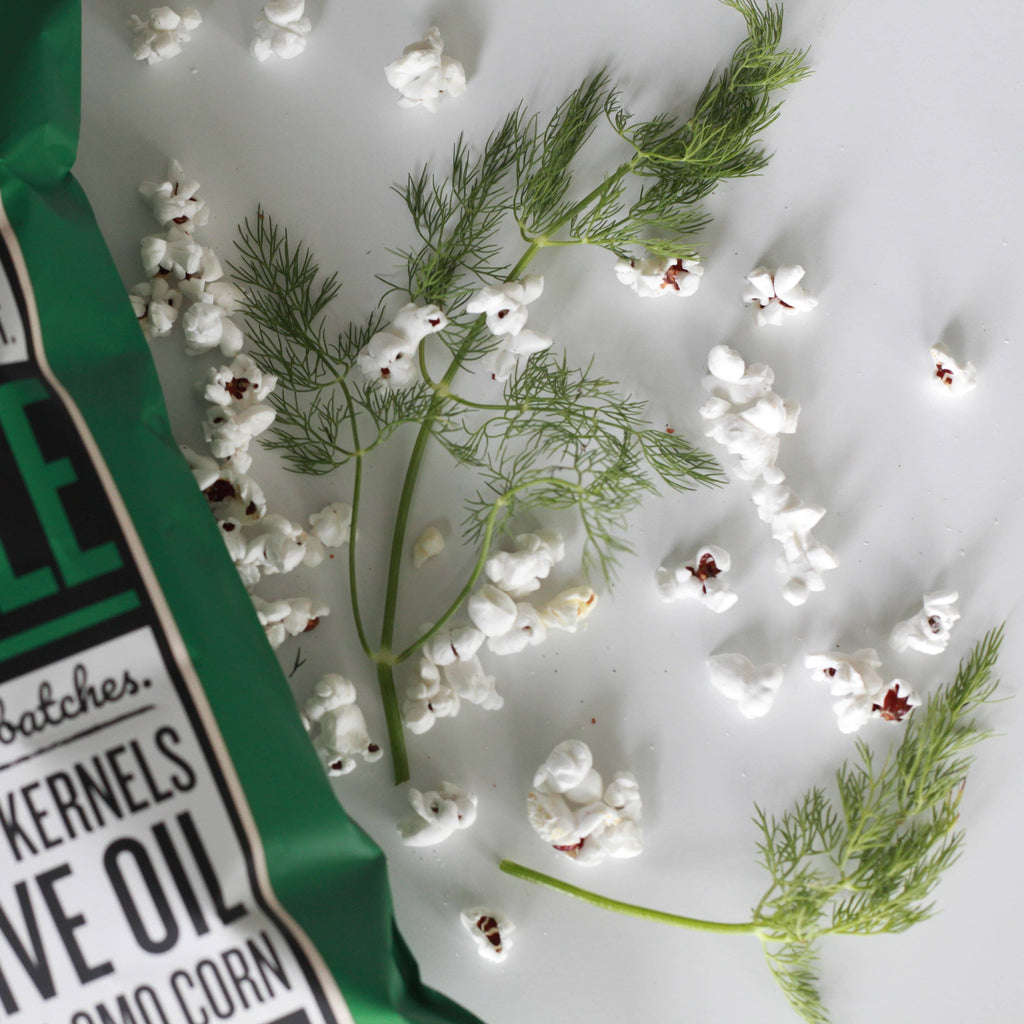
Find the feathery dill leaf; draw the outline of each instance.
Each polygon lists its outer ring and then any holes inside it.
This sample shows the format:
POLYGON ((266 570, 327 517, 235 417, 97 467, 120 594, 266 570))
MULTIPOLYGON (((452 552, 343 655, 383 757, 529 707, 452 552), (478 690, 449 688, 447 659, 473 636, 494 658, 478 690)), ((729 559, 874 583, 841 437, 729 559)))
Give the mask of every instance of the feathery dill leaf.
MULTIPOLYGON (((974 721, 974 713, 994 700, 998 684, 993 675, 1004 631, 1002 626, 988 632, 959 664, 954 680, 941 687, 903 723, 901 739, 880 759, 864 741, 856 744, 857 761, 844 764, 835 775, 835 797, 819 786, 808 790, 790 809, 775 817, 756 806, 753 820, 761 835, 757 844, 758 858, 771 880, 749 921, 739 924, 694 919, 626 904, 580 889, 572 893, 610 909, 706 931, 755 934, 761 940, 769 967, 795 1010, 812 1024, 827 1024, 829 1017, 818 990, 818 940, 833 934, 865 935, 902 932, 933 914, 932 894, 943 873, 961 853, 964 836, 958 825, 960 800, 973 757, 969 750, 991 734, 974 721)), ((565 890, 562 882, 505 860, 501 869, 518 877, 565 890)))

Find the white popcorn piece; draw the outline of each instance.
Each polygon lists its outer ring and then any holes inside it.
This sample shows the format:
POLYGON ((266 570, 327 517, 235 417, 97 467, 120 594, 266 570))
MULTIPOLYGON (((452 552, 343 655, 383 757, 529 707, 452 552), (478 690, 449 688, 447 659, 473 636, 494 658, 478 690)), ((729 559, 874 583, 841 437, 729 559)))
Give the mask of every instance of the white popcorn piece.
POLYGON ((960 617, 960 613, 956 606, 959 594, 955 591, 938 591, 924 594, 921 611, 896 625, 891 632, 889 642, 891 649, 902 653, 909 649, 932 655, 943 653, 947 648, 953 627, 960 617))
POLYGON ((251 440, 267 429, 273 422, 276 414, 272 407, 261 405, 254 405, 237 410, 229 407, 213 406, 209 408, 207 420, 203 425, 204 436, 214 457, 230 463, 237 472, 244 474, 251 466, 251 456, 248 451, 251 440))
POLYGON ((487 647, 492 653, 503 656, 520 652, 528 647, 540 644, 546 639, 548 630, 545 622, 539 611, 533 605, 519 601, 516 605, 517 616, 515 620, 507 632, 498 636, 487 637, 487 647))
POLYGON ((539 589, 541 580, 546 579, 554 565, 564 559, 565 547, 562 539, 556 532, 543 530, 535 533, 517 535, 514 539, 515 549, 510 552, 497 552, 489 556, 485 563, 484 570, 488 578, 498 587, 513 598, 520 598, 539 589))
POLYGON ((256 20, 254 27, 257 34, 251 46, 251 52, 258 61, 264 62, 273 55, 285 59, 291 59, 304 52, 311 29, 311 22, 304 14, 304 0, 272 0, 263 7, 261 16, 256 20))
POLYGON ((147 339, 166 336, 170 331, 177 319, 182 302, 182 296, 179 290, 175 289, 165 277, 156 277, 137 284, 130 289, 129 296, 134 312, 147 339))
POLYGON ((315 629, 322 618, 329 614, 329 608, 308 598, 285 598, 269 602, 251 594, 251 599, 260 622, 272 647, 277 648, 288 638, 315 629))
POLYGON ((964 394, 974 389, 977 383, 977 374, 974 365, 970 362, 959 364, 944 345, 938 344, 930 348, 931 358, 936 368, 932 378, 936 387, 949 394, 956 395, 964 394))
POLYGON ((548 602, 540 611, 541 618, 548 629, 557 629, 574 633, 580 626, 585 627, 588 619, 597 605, 598 598, 596 592, 588 586, 582 585, 564 590, 548 602))
POLYGON ((711 682, 715 689, 737 704, 744 717, 751 719, 763 717, 770 710, 783 679, 783 667, 773 664, 756 666, 742 654, 734 653, 711 656, 708 660, 708 669, 711 682))
POLYGON ((245 562, 258 567, 263 575, 285 574, 294 570, 300 565, 307 564, 307 536, 298 525, 281 515, 269 514, 260 521, 255 535, 250 537, 245 562))
POLYGON ((402 56, 385 67, 386 82, 400 93, 399 106, 409 108, 418 107, 435 113, 443 96, 457 97, 466 90, 466 80, 464 68, 458 60, 443 54, 443 41, 438 27, 430 27, 422 39, 405 47, 402 56))
POLYGON ((504 698, 496 691, 496 679, 485 671, 478 657, 461 658, 443 666, 441 671, 445 682, 460 699, 480 707, 485 710, 499 710, 504 704, 504 698))
POLYGON ((332 548, 339 547, 349 542, 351 529, 352 509, 346 502, 332 502, 309 517, 310 526, 309 533, 325 547, 332 548))
POLYGON ((576 739, 559 743, 537 771, 527 799, 527 818, 541 839, 581 864, 596 864, 608 857, 626 858, 638 855, 643 849, 642 833, 639 824, 642 807, 637 780, 629 772, 617 772, 606 789, 593 765, 592 755, 586 744, 576 739))
POLYGON ((656 570, 655 579, 660 593, 664 601, 695 600, 716 613, 721 613, 732 607, 738 599, 738 595, 727 587, 718 577, 731 568, 731 557, 725 549, 710 544, 698 549, 691 564, 676 566, 663 565, 656 570))
POLYGON ((853 733, 874 717, 894 722, 903 720, 921 701, 905 681, 897 679, 887 685, 878 673, 881 663, 874 648, 860 649, 852 655, 839 652, 828 654, 810 654, 805 657, 805 666, 810 669, 813 679, 828 683, 832 695, 841 698, 833 706, 839 728, 844 733, 853 733))
POLYGON ((423 647, 423 653, 433 664, 444 667, 458 661, 468 660, 476 656, 485 639, 484 634, 473 626, 466 624, 456 624, 441 630, 428 640, 423 647))
POLYGON ((428 334, 443 330, 448 324, 448 320, 437 305, 420 307, 410 303, 399 310, 388 329, 377 332, 357 356, 356 365, 367 379, 384 388, 400 388, 408 386, 419 377, 417 355, 420 343, 428 334))
POLYGON ((698 411, 705 422, 704 434, 721 444, 738 459, 735 469, 736 475, 742 479, 780 482, 784 476, 775 464, 779 451, 779 435, 796 432, 800 406, 792 400, 785 400, 772 390, 774 375, 771 369, 763 364, 753 364, 748 368, 739 353, 725 345, 713 347, 708 357, 708 372, 702 384, 711 396, 698 411))
POLYGON ((164 234, 147 236, 142 239, 140 245, 140 253, 144 271, 149 278, 172 272, 180 281, 199 271, 203 257, 203 247, 196 242, 187 231, 176 225, 172 225, 164 234))
POLYGON ((689 297, 697 291, 704 271, 703 265, 697 261, 681 257, 660 259, 652 257, 640 260, 632 259, 618 261, 614 268, 619 281, 631 288, 642 298, 656 298, 668 295, 679 297, 689 297))
POLYGON ((800 282, 805 274, 804 268, 798 265, 780 266, 774 273, 761 265, 747 275, 743 301, 754 306, 756 310, 756 322, 758 326, 780 325, 787 316, 811 310, 817 306, 817 299, 806 293, 800 282))
POLYGON ((213 249, 207 246, 201 246, 198 268, 180 280, 178 285, 184 296, 193 302, 209 302, 221 307, 229 315, 233 315, 240 307, 244 297, 240 289, 229 282, 222 280, 224 271, 219 259, 213 249))
POLYGON ((444 536, 436 526, 428 526, 419 535, 414 545, 413 554, 414 567, 419 570, 430 560, 438 555, 444 550, 446 542, 444 536))
POLYGON ((202 18, 194 8, 187 8, 179 15, 169 7, 151 8, 148 20, 144 21, 134 14, 128 22, 133 34, 133 55, 136 60, 152 64, 172 58, 181 52, 183 43, 190 41, 192 31, 201 24, 202 18))
POLYGON ((528 360, 532 355, 547 350, 553 343, 551 338, 525 327, 514 335, 510 333, 503 335, 497 348, 488 354, 484 362, 485 370, 489 370, 492 381, 504 382, 516 372, 521 362, 528 360))
POLYGON ((480 289, 467 304, 466 311, 472 314, 484 314, 488 328, 494 336, 517 335, 524 329, 528 316, 527 306, 541 296, 543 289, 543 276, 529 275, 518 281, 507 282, 501 285, 487 285, 480 289))
POLYGON ((218 347, 225 356, 232 357, 239 353, 244 343, 242 332, 230 318, 226 309, 217 303, 203 300, 192 304, 185 313, 182 321, 185 340, 185 351, 191 355, 197 355, 218 347))
POLYGON ((458 713, 460 705, 459 696, 449 684, 442 679, 441 671, 425 654, 420 660, 416 675, 407 687, 402 709, 403 720, 407 728, 415 734, 421 734, 431 729, 439 718, 453 717, 458 713))
POLYGON ((513 942, 510 937, 515 928, 512 922, 503 914, 487 907, 477 906, 461 911, 460 916, 461 922, 473 940, 479 955, 490 962, 499 963, 504 961, 513 942))
POLYGON ((182 445, 181 449, 189 464, 198 485, 209 502, 214 515, 219 519, 232 519, 244 523, 259 521, 266 513, 266 498, 258 484, 231 464, 223 464, 209 457, 199 455, 187 446, 182 445))
POLYGON ((812 530, 826 513, 823 507, 805 505, 792 489, 782 484, 770 484, 762 482, 754 487, 752 498, 760 519, 769 524, 773 538, 782 546, 782 553, 777 562, 778 570, 789 577, 783 589, 784 598, 796 607, 805 603, 809 594, 825 589, 822 573, 838 567, 838 560, 832 551, 813 537, 812 530))
POLYGON ((442 782, 438 790, 423 792, 411 787, 408 796, 415 815, 399 822, 397 827, 405 845, 419 847, 436 845, 446 840, 456 831, 468 828, 476 821, 478 797, 449 782, 442 782))
POLYGON ((245 408, 263 401, 272 393, 277 383, 277 377, 271 374, 264 374, 253 360, 243 353, 236 356, 231 364, 210 368, 199 386, 206 400, 212 404, 224 407, 245 408))
POLYGON ((350 773, 357 765, 357 755, 370 764, 378 760, 384 755, 382 749, 370 739, 364 717, 358 706, 355 686, 343 676, 336 674, 325 674, 317 683, 303 710, 305 720, 318 727, 314 736, 314 746, 332 777, 350 773))
POLYGON ((155 218, 162 227, 173 223, 187 232, 208 222, 209 212, 206 203, 198 194, 199 182, 185 177, 183 169, 176 159, 170 159, 166 181, 160 182, 142 182, 138 191, 149 203, 155 218))
POLYGON ((468 601, 468 614, 474 626, 485 636, 499 636, 505 634, 513 627, 518 614, 514 600, 506 593, 494 585, 489 583, 482 586, 471 595, 468 601))

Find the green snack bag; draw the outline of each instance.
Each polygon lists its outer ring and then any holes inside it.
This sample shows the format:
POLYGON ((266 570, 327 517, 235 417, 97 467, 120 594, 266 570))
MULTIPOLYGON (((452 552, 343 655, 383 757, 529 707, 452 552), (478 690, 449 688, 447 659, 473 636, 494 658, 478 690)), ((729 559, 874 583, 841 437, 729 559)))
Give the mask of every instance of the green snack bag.
POLYGON ((346 1022, 471 1022, 476 1018, 420 984, 415 964, 393 924, 383 853, 339 808, 304 732, 294 702, 191 474, 172 439, 150 355, 87 203, 70 172, 76 153, 79 112, 80 11, 76 0, 42 0, 10 9, 0 43, 0 1020, 40 1024, 338 1024, 346 1022))

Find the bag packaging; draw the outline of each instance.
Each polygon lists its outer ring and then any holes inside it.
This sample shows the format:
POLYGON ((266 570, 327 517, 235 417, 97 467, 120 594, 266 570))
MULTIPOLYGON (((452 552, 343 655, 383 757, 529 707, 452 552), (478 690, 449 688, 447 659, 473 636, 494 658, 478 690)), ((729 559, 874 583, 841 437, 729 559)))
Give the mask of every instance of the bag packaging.
POLYGON ((7 10, 0 47, 0 1020, 26 1024, 371 1024, 470 1024, 477 1019, 421 984, 414 961, 393 924, 383 854, 339 807, 301 725, 294 700, 170 430, 149 352, 87 202, 71 173, 79 124, 80 12, 77 0, 35 0, 7 10))

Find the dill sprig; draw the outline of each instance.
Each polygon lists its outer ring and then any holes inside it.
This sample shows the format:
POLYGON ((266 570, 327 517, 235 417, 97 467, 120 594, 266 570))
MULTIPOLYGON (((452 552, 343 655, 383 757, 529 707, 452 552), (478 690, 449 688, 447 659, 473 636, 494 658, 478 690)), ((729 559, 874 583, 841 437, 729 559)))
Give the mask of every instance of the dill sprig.
POLYGON ((467 395, 464 380, 500 342, 487 331, 484 317, 465 313, 466 302, 480 286, 518 280, 542 247, 597 244, 622 257, 638 246, 675 257, 692 254, 695 233, 708 219, 699 204, 722 179, 756 172, 767 158, 755 139, 778 113, 777 91, 806 74, 802 52, 780 50, 782 7, 745 0, 724 0, 743 14, 748 34, 725 69, 712 75, 689 120, 666 113, 644 123, 627 116, 605 71, 589 77, 560 104, 546 123, 519 108, 510 112, 477 152, 461 136, 455 143, 446 175, 425 166, 395 187, 409 211, 417 242, 397 252, 401 267, 385 284, 381 305, 368 318, 331 337, 325 311, 340 289, 336 275, 323 276, 308 248, 294 241, 262 210, 240 227, 234 274, 244 290, 248 334, 264 369, 279 378, 271 399, 278 415, 268 441, 295 471, 323 474, 348 465, 353 471, 353 537, 347 557, 354 618, 362 648, 375 666, 385 708, 396 781, 407 779, 406 753, 392 670, 452 617, 480 575, 490 546, 514 518, 528 511, 575 509, 584 528, 583 569, 611 580, 628 544, 628 518, 645 496, 663 487, 679 491, 724 480, 713 460, 680 437, 655 428, 644 416, 644 405, 592 370, 572 368, 568 358, 542 353, 523 361, 507 382, 499 401, 484 404, 467 395), (413 500, 427 449, 437 442, 464 471, 478 474, 465 513, 465 538, 479 553, 468 578, 427 630, 398 642, 399 587, 413 500), (379 640, 372 639, 359 602, 356 529, 364 471, 373 452, 407 424, 416 429, 394 515, 379 640), (419 344, 419 379, 406 388, 383 388, 357 371, 357 355, 386 323, 385 302, 396 294, 404 301, 441 306, 449 325, 419 344), (601 126, 628 143, 633 153, 583 196, 574 191, 581 150, 601 126), (501 231, 517 226, 526 246, 516 259, 508 254, 501 231))
POLYGON ((727 923, 695 919, 625 904, 571 886, 507 860, 500 864, 506 873, 564 891, 609 909, 702 930, 756 934, 762 942, 769 967, 795 1010, 811 1024, 825 1024, 829 1018, 818 988, 818 940, 834 934, 865 935, 902 932, 934 914, 932 894, 944 871, 960 856, 965 834, 957 828, 961 796, 973 758, 972 748, 991 733, 976 723, 974 713, 994 700, 998 682, 992 677, 1004 631, 1001 626, 987 633, 960 663, 954 680, 942 687, 905 721, 901 739, 880 759, 863 740, 856 744, 856 759, 837 770, 833 794, 815 786, 779 817, 756 807, 753 821, 761 834, 757 855, 771 882, 746 923, 727 923))

